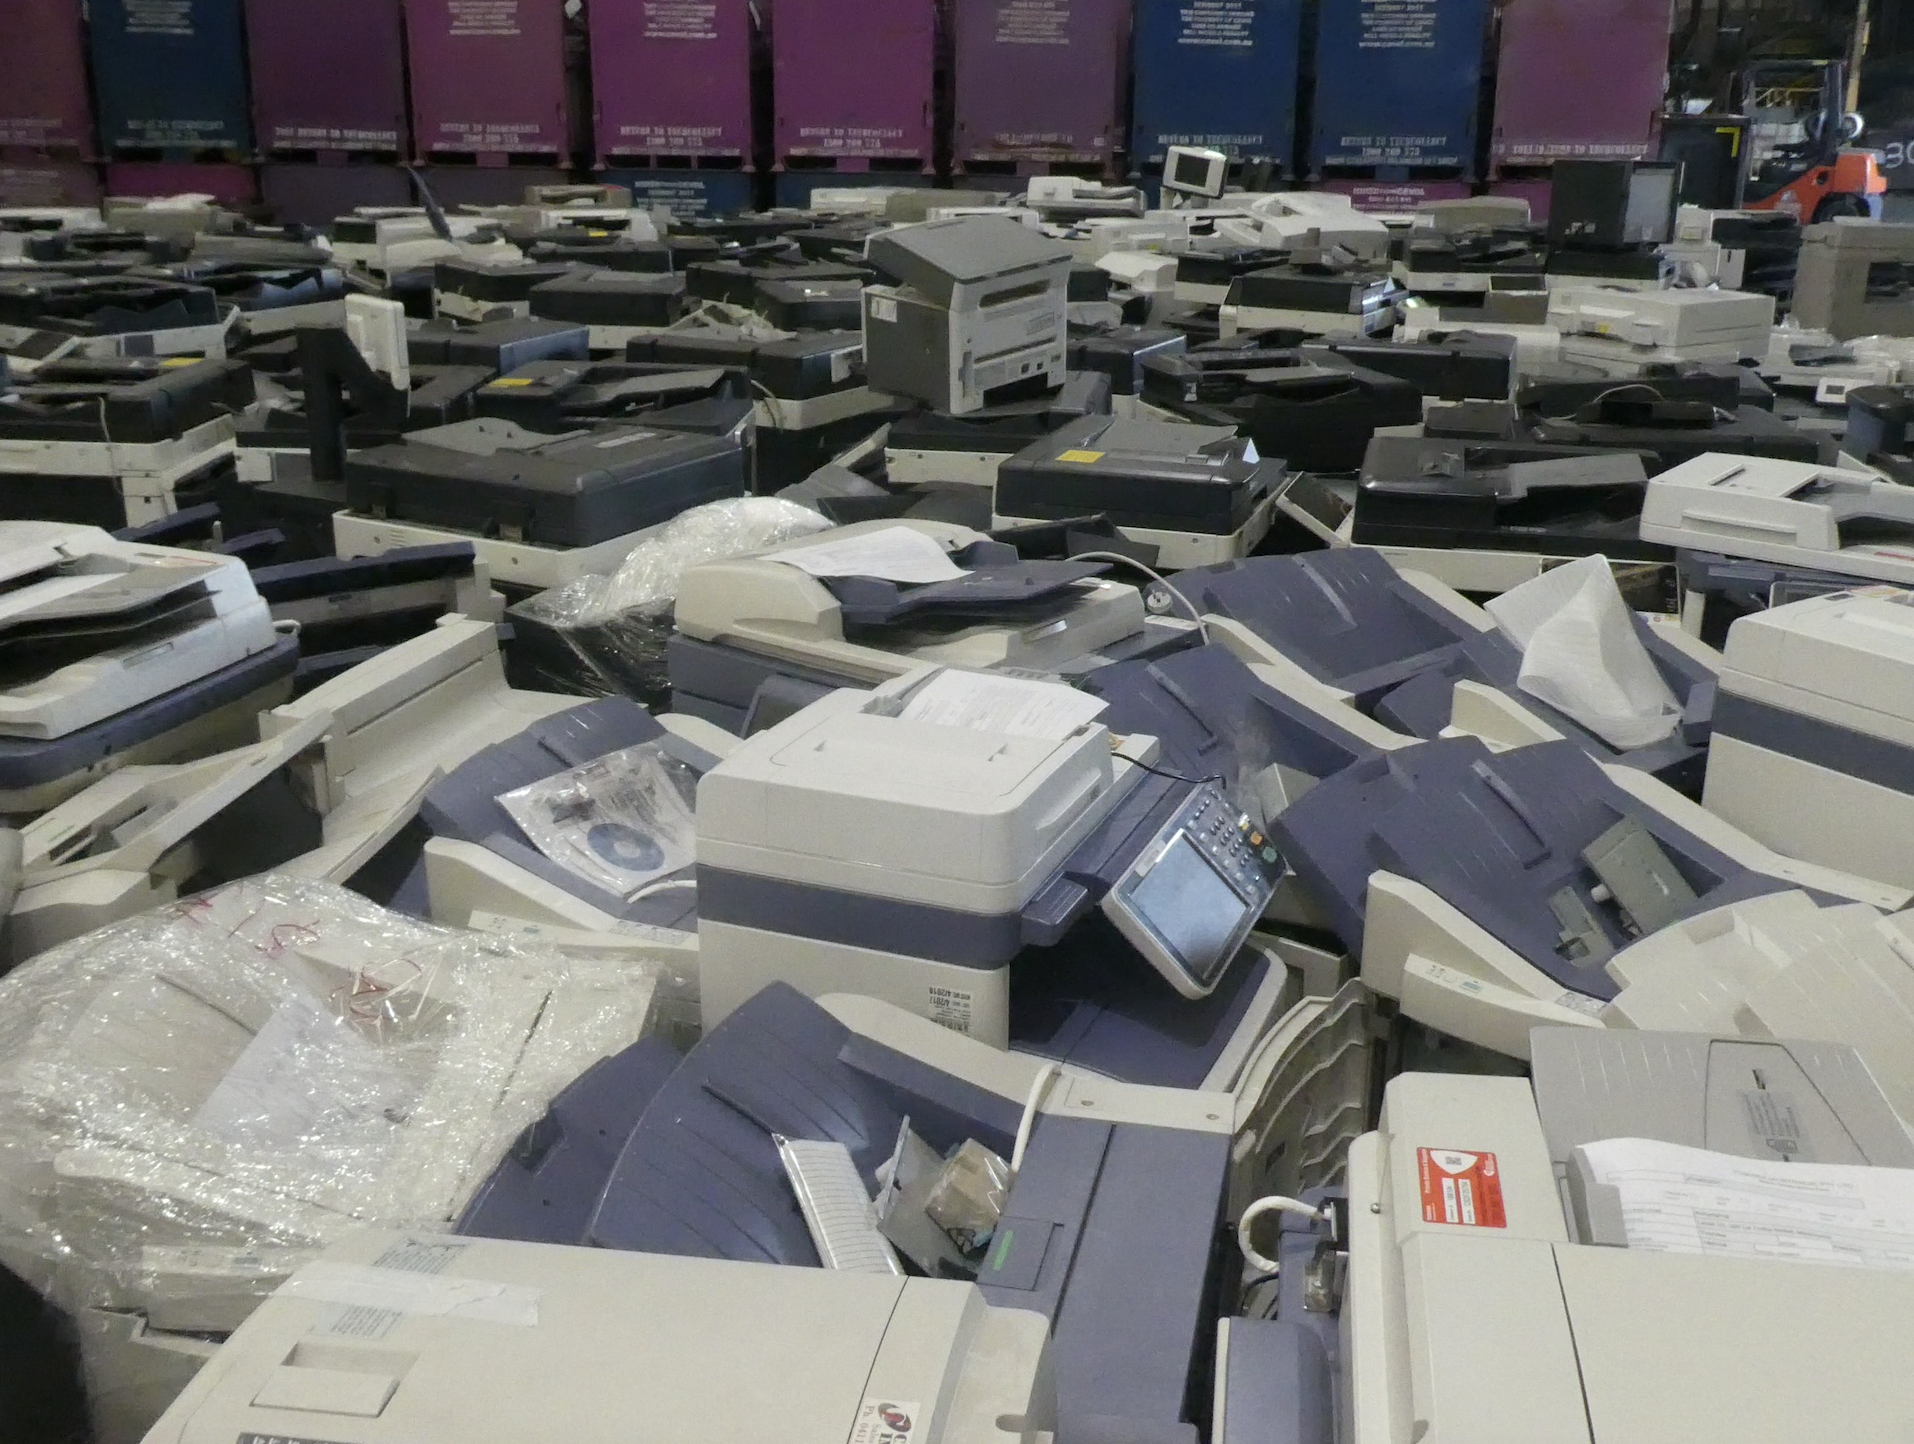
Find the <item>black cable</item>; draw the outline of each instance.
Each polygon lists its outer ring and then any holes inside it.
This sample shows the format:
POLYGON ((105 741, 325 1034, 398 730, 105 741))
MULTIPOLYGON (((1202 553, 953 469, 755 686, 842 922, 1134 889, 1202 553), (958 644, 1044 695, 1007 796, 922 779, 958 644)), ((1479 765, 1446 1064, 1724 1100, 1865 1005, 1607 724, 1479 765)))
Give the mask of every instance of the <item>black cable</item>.
POLYGON ((1150 774, 1189 785, 1200 787, 1213 783, 1221 786, 1225 780, 1220 774, 1198 779, 1164 770, 1117 751, 1116 756, 1150 774))

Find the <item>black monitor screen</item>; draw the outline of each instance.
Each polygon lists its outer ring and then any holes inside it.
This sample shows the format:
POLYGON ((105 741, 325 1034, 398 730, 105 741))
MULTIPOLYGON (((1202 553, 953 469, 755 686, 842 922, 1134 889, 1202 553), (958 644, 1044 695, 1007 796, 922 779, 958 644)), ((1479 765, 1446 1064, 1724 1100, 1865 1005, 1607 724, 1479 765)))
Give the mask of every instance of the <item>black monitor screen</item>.
POLYGON ((1212 188, 1211 173, 1211 161, 1201 156, 1186 153, 1178 156, 1173 179, 1178 186, 1206 190, 1212 188))

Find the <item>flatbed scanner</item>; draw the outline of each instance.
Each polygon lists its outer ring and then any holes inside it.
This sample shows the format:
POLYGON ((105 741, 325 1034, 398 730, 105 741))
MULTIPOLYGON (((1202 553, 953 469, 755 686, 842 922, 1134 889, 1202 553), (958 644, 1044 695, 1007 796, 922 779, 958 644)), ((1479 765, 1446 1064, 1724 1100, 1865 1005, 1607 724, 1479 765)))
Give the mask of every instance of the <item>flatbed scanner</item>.
POLYGON ((1283 459, 1260 455, 1254 440, 1238 436, 1235 429, 1092 416, 1066 426, 1012 456, 999 467, 993 501, 993 525, 996 529, 1102 513, 1130 540, 1156 548, 1158 564, 1174 570, 1246 557, 1269 531, 1275 498, 1287 474, 1283 459))
POLYGON ((1021 562, 1013 548, 953 523, 907 520, 858 523, 761 553, 690 567, 681 578, 668 654, 674 707, 741 734, 759 687, 772 679, 797 686, 807 701, 837 686, 872 685, 926 664, 1078 676, 1105 663, 1187 646, 1196 638, 1191 623, 1148 618, 1138 589, 1106 577, 1107 565, 1094 562, 1021 562), (966 574, 956 581, 917 586, 850 577, 819 578, 776 556, 869 540, 899 526, 931 538, 966 574))
POLYGON ((870 692, 839 690, 734 748, 698 785, 697 852, 701 1008, 710 1027, 770 982, 786 982, 813 996, 851 988, 998 1047, 1015 1046, 1069 1060, 1102 1044, 1082 1027, 1106 1011, 1125 1019, 1134 1044, 1104 1059, 1105 1070, 1132 1081, 1196 1087, 1243 1029, 1260 1038, 1281 983, 1258 1007, 1268 960, 1242 947, 1284 872, 1281 858, 1258 827, 1211 782, 1154 769, 1154 740, 1116 737, 1094 719, 1103 706, 1061 685, 924 668, 870 692))
POLYGON ((1641 533, 1643 541, 1906 585, 1914 584, 1914 491, 1873 474, 1761 457, 1705 454, 1652 478, 1643 507, 1641 533))

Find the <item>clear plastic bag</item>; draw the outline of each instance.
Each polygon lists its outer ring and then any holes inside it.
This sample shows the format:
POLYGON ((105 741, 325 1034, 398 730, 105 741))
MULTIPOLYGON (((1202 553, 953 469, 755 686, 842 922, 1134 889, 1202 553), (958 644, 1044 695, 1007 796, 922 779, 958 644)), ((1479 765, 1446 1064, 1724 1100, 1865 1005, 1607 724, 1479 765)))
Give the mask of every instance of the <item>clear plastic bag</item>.
POLYGON ((589 575, 521 602, 509 611, 519 635, 514 648, 514 680, 517 685, 553 688, 582 695, 627 695, 659 710, 670 696, 664 654, 680 577, 691 567, 771 547, 828 529, 831 523, 814 511, 778 498, 747 497, 710 503, 685 512, 640 541, 615 574, 589 575))
POLYGON ((99 1309, 141 1313, 152 1329, 216 1335, 230 1330, 299 1263, 360 1224, 441 1229, 456 1219, 518 1134, 586 1067, 651 1032, 664 969, 646 962, 574 962, 502 937, 445 929, 401 916, 330 884, 269 875, 233 884, 101 930, 47 952, 0 981, 0 1261, 76 1314, 99 1309))
POLYGON ((498 801, 536 848, 552 861, 590 883, 629 901, 652 884, 691 865, 694 856, 696 775, 687 765, 667 755, 656 743, 645 743, 597 758, 581 766, 499 796, 498 801))

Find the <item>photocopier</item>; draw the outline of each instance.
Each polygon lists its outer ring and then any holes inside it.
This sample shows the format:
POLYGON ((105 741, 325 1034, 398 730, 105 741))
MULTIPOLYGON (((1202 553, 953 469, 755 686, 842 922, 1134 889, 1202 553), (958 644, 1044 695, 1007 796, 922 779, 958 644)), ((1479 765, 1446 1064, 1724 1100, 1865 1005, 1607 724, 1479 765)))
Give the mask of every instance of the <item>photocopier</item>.
POLYGON ((1257 824, 1214 782, 1163 769, 1156 739, 1118 737, 1098 720, 1103 702, 1059 684, 926 667, 870 691, 838 690, 733 748, 698 784, 696 833, 701 1012, 710 1027, 771 982, 786 982, 811 996, 853 988, 998 1047, 1013 1046, 1133 1081, 1195 1088, 1249 1050, 1274 1024, 1287 970, 1245 943, 1285 872, 1281 856, 1257 824))
POLYGON ((15 373, 26 376, 45 364, 67 358, 101 360, 137 357, 201 356, 223 360, 237 308, 221 306, 212 290, 204 286, 126 275, 63 277, 42 272, 10 277, 0 272, 0 350, 15 373))
POLYGON ((1106 562, 1021 561, 1013 547, 952 523, 905 519, 857 523, 764 552, 693 566, 680 579, 668 656, 675 711, 693 714, 741 735, 761 689, 802 704, 836 687, 874 685, 926 664, 1073 676, 1117 660, 1176 649, 1197 640, 1192 622, 1148 615, 1138 588, 1108 578, 1106 562), (902 551, 908 575, 942 580, 896 582, 883 576, 902 551))
POLYGON ((1055 388, 1065 381, 1068 355, 1067 318, 1069 273, 1073 257, 1069 248, 1011 220, 992 216, 970 216, 877 232, 867 243, 868 261, 897 284, 867 286, 863 292, 865 358, 871 386, 882 392, 920 399, 958 416, 1015 396, 1001 394, 1013 387, 1055 388))
POLYGON ((1619 987, 1604 966, 1628 943, 1711 907, 1804 885, 1893 901, 1894 889, 1784 860, 1639 771, 1599 764, 1572 741, 1547 742, 1496 752, 1474 736, 1430 741, 1358 762, 1307 791, 1270 823, 1276 846, 1353 955, 1360 955, 1363 981, 1413 1019, 1462 1040, 1517 1057, 1525 1056, 1528 1028, 1537 1021, 1588 1026, 1619 987))
POLYGON ((1397 322, 1396 303, 1403 293, 1385 270, 1369 270, 1305 254, 1280 264, 1246 272, 1232 280, 1219 314, 1221 339, 1229 339, 1241 333, 1295 327, 1316 335, 1365 337, 1389 332, 1397 322))
POLYGON ((340 556, 374 555, 401 546, 470 539, 500 584, 538 590, 567 583, 585 572, 613 567, 629 552, 636 535, 704 502, 743 495, 749 487, 743 434, 712 436, 660 428, 640 420, 549 435, 492 417, 407 433, 399 442, 351 453, 344 466, 348 508, 334 515, 335 539, 340 556))
POLYGON ((1699 794, 1710 734, 1716 672, 1709 652, 1636 615, 1634 631, 1684 712, 1673 734, 1647 746, 1619 749, 1519 687, 1523 652, 1488 615, 1430 577, 1404 573, 1377 551, 1355 546, 1185 571, 1175 585, 1202 613, 1212 641, 1261 666, 1302 673, 1346 705, 1405 736, 1430 740, 1458 731, 1498 742, 1572 739, 1595 759, 1641 769, 1689 795, 1699 794))
POLYGON ((1914 336, 1914 290, 1909 269, 1914 266, 1914 226, 1839 219, 1805 229, 1796 276, 1792 313, 1797 325, 1824 330, 1841 340, 1865 336, 1914 336))
POLYGON ((559 1419, 575 1444, 707 1435, 726 1440, 772 1435, 796 1444, 1040 1444, 1053 1430, 1057 1402, 1044 1320, 1012 1297, 992 1301, 972 1283, 395 1232, 364 1231, 343 1240, 297 1274, 230 1339, 146 1437, 154 1444, 204 1444, 237 1436, 273 1439, 322 1434, 337 1444, 503 1444, 548 1433, 559 1419), (376 1337, 356 1337, 337 1320, 368 1313, 381 1323, 376 1337))
POLYGON ((1346 1204, 1312 1232, 1334 1266, 1313 1271, 1340 1306, 1336 1438, 1367 1444, 1418 1438, 1436 1444, 1502 1438, 1606 1444, 1662 1438, 1707 1443, 1805 1436, 1892 1441, 1914 1399, 1899 1362, 1914 1292, 1904 1228, 1906 1133, 1850 1050, 1822 1045, 1673 1034, 1566 1033, 1538 1028, 1534 1080, 1407 1073, 1387 1084, 1379 1127, 1351 1146, 1346 1204))
POLYGON ((1660 362, 1719 361, 1732 364, 1766 356, 1776 307, 1771 296, 1726 291, 1681 289, 1646 291, 1618 291, 1596 287, 1560 286, 1550 292, 1547 324, 1560 332, 1562 358, 1599 367, 1620 378, 1638 374, 1642 366, 1660 362))
POLYGON ((599 351, 615 351, 636 338, 665 331, 686 316, 687 290, 684 276, 676 272, 620 269, 593 264, 589 267, 565 266, 559 275, 542 279, 529 290, 526 314, 537 318, 589 326, 591 347, 599 351))
POLYGON ((299 653, 296 639, 278 632, 242 561, 216 554, 120 542, 92 526, 0 521, 0 575, 6 587, 0 617, 0 811, 16 814, 44 810, 116 768, 199 756, 251 739, 259 711, 288 697, 299 653))
POLYGON ((992 507, 994 529, 1103 514, 1130 540, 1155 548, 1158 564, 1173 570, 1247 557, 1269 532, 1275 499, 1288 473, 1283 459, 1263 456, 1251 438, 1239 436, 1234 428, 1092 416, 1065 426, 1007 459, 998 469, 992 507))
POLYGON ((1909 585, 1914 578, 1914 492, 1876 474, 1753 456, 1706 454, 1651 478, 1642 512, 1641 539, 1687 551, 1727 554, 1792 568, 1909 585))
POLYGON ((1864 586, 1772 608, 1740 619, 1729 632, 1717 703, 1717 730, 1708 760, 1705 804, 1724 819, 1781 853, 1894 884, 1914 887, 1914 628, 1914 593, 1887 586, 1864 586))
POLYGON ((1601 553, 1618 560, 1661 566, 1673 562, 1671 548, 1639 539, 1639 525, 1650 469, 1640 452, 1538 442, 1386 434, 1373 437, 1366 451, 1346 536, 1358 546, 1376 547, 1396 563, 1426 572, 1461 591, 1503 592, 1564 559, 1601 553))
POLYGON ((565 264, 514 260, 498 264, 486 264, 460 258, 439 259, 432 267, 432 314, 439 318, 470 322, 532 316, 531 297, 534 289, 543 283, 563 279, 572 269, 565 264))
POLYGON ((1061 389, 1036 398, 1004 403, 961 415, 920 409, 894 420, 887 429, 884 452, 886 477, 895 485, 969 486, 985 489, 994 488, 1002 462, 1071 423, 1090 417, 1110 415, 1114 408, 1114 386, 1099 372, 1073 371, 1061 389))
POLYGON ((842 1271, 852 1244, 875 1272, 897 1248, 921 1268, 927 1259, 973 1284, 992 1305, 1030 1309, 1048 1323, 1059 1437, 1193 1442, 1209 1396, 1208 1358, 1215 1318, 1229 1287, 1214 1235, 1239 1209, 1233 1176, 1258 1176, 1250 1119, 1266 1101, 1258 1094, 1155 1088, 1091 1077, 964 1038, 874 999, 841 993, 815 1002, 774 984, 730 1014, 681 1059, 651 1039, 578 1080, 533 1131, 539 1142, 507 1158, 460 1222, 460 1234, 773 1265, 799 1277, 842 1271), (979 1229, 967 1257, 951 1239, 908 1232, 902 1222, 923 1177, 959 1146, 1019 1157, 994 1226, 979 1229), (798 1159, 807 1190, 827 1196, 836 1221, 854 1223, 880 1176, 903 1180, 885 1237, 811 1230, 780 1153, 798 1159))
POLYGON ((66 521, 117 529, 155 522, 211 497, 222 477, 234 464, 237 417, 255 402, 255 378, 243 361, 179 359, 63 360, 39 367, 9 391, 0 382, 0 513, 25 519, 66 521))

